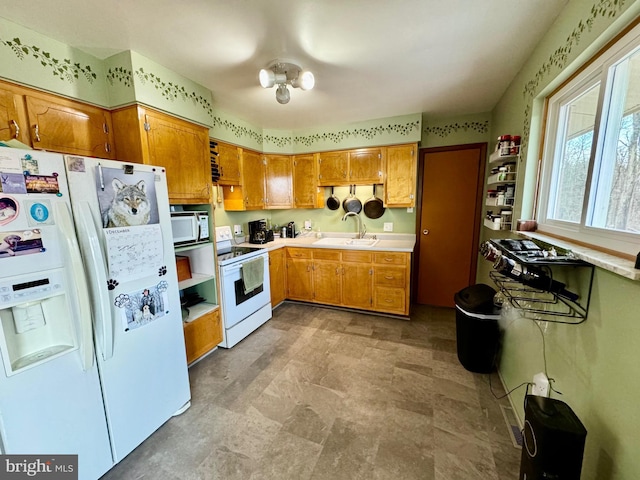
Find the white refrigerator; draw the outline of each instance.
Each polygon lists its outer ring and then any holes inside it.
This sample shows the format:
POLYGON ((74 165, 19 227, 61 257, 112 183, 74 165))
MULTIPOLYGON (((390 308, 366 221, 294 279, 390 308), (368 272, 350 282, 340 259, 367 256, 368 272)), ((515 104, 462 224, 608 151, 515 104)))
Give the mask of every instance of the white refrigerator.
POLYGON ((157 167, 43 152, 0 148, 0 393, 0 451, 9 454, 78 454, 79 479, 96 480, 171 417, 189 407, 190 396, 165 170, 157 167))

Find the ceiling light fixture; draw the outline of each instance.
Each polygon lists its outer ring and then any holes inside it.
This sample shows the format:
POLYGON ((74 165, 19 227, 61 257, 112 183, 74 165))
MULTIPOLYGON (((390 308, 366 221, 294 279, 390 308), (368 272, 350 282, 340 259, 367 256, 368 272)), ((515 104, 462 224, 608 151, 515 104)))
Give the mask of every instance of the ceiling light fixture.
POLYGON ((260 83, 263 88, 270 88, 277 85, 276 96, 276 100, 281 104, 289 103, 290 95, 287 85, 304 90, 309 90, 313 88, 315 83, 314 75, 309 71, 303 70, 297 65, 286 61, 276 60, 269 65, 266 69, 261 69, 259 73, 259 79, 260 83))

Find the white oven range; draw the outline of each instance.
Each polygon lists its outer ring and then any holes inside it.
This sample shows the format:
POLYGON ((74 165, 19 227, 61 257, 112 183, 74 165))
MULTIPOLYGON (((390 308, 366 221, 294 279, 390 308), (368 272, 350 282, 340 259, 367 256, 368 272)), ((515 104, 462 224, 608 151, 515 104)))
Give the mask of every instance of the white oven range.
POLYGON ((231 228, 228 226, 216 227, 216 244, 218 259, 222 317, 223 323, 223 340, 220 347, 231 348, 267 321, 272 317, 272 310, 270 300, 270 286, 268 256, 266 249, 249 247, 239 247, 232 244, 231 228), (245 293, 242 272, 243 263, 257 258, 261 258, 264 263, 264 273, 262 284, 250 292, 245 293))

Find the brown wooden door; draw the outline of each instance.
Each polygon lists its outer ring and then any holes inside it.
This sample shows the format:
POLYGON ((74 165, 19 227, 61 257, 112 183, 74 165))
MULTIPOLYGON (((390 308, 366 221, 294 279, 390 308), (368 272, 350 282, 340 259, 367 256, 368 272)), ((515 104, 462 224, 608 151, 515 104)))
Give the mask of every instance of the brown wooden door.
POLYGON ((288 155, 265 155, 265 181, 266 185, 265 206, 269 209, 281 209, 293 207, 292 167, 292 157, 288 155))
POLYGON ((428 149, 421 151, 421 195, 418 236, 417 275, 417 286, 416 291, 417 303, 441 306, 454 306, 454 293, 475 282, 481 207, 481 200, 486 149, 486 144, 474 144, 454 147, 428 149))
POLYGON ((286 299, 286 288, 285 249, 281 248, 269 252, 269 268, 270 280, 271 302, 272 306, 274 307, 286 299))

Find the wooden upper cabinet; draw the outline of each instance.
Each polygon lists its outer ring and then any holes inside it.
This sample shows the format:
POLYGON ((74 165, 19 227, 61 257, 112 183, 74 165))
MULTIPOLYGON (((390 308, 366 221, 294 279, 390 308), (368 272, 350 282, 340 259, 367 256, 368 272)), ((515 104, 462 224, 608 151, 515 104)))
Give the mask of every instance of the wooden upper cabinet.
POLYGON ((357 184, 361 185, 366 184, 379 184, 383 183, 384 148, 364 148, 356 150, 324 152, 319 154, 318 167, 318 185, 327 186, 357 184))
POLYGON ((267 209, 293 208, 293 203, 292 164, 292 157, 288 155, 265 155, 265 182, 266 186, 265 205, 267 209))
POLYGON ((349 172, 349 151, 333 151, 331 152, 323 152, 319 154, 318 161, 318 185, 327 186, 348 184, 349 180, 348 176, 349 172))
POLYGON ((265 209, 265 168, 263 155, 257 152, 243 149, 241 157, 243 174, 242 185, 242 190, 244 194, 245 206, 246 210, 265 209))
POLYGON ((416 185, 417 155, 417 144, 406 144, 408 145, 391 146, 386 148, 386 170, 385 193, 385 207, 415 207, 416 185))
POLYGON ((166 168, 170 203, 199 204, 211 203, 211 180, 208 129, 141 106, 133 106, 113 112, 114 130, 118 160, 154 165, 166 168))
POLYGON ((296 155, 293 158, 293 188, 294 208, 322 208, 324 205, 324 196, 322 190, 317 187, 317 170, 316 155, 312 154, 296 155))
POLYGON ((349 182, 353 184, 360 184, 364 183, 379 184, 383 183, 383 150, 380 148, 367 148, 365 149, 350 150, 349 155, 349 182))
POLYGON ((0 141, 6 141, 12 139, 16 139, 29 146, 28 126, 24 104, 23 97, 14 91, 11 87, 0 84, 0 141))
POLYGON ((26 95, 25 97, 32 147, 38 149, 73 154, 111 159, 115 157, 111 132, 112 128, 110 114, 107 110, 61 98, 44 95, 26 95))
POLYGON ((220 185, 240 185, 242 176, 240 157, 240 149, 236 146, 220 142, 218 142, 217 150, 218 154, 217 158, 220 169, 220 177, 217 183, 220 185))

